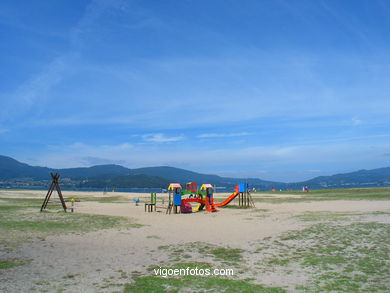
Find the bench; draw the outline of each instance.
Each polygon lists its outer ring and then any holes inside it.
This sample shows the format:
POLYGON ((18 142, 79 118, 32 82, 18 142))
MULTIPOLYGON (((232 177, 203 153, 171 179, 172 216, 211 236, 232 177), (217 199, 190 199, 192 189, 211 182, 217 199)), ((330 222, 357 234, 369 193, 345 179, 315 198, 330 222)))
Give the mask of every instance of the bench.
POLYGON ((156 211, 156 204, 154 203, 145 203, 145 213, 146 211, 151 212, 153 212, 153 210, 156 211))

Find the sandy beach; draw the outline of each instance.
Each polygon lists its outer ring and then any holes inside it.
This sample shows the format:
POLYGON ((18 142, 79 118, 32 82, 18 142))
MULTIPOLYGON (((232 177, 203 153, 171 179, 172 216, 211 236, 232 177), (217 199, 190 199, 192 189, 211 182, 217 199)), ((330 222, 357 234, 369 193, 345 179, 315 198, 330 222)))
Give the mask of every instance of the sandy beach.
MULTIPOLYGON (((216 213, 203 212, 188 214, 166 214, 161 201, 166 198, 167 194, 158 194, 157 212, 149 213, 145 212, 143 202, 149 198, 149 194, 109 193, 104 195, 97 192, 76 192, 64 191, 64 197, 75 197, 81 200, 75 204, 75 213, 81 213, 125 217, 133 219, 135 223, 140 224, 141 228, 113 229, 92 232, 51 236, 38 240, 34 239, 9 252, 2 252, 2 257, 20 257, 31 260, 29 264, 1 272, 0 277, 1 282, 0 290, 4 292, 22 292, 45 289, 45 283, 41 284, 42 280, 49 280, 49 291, 60 289, 65 292, 107 292, 116 291, 111 288, 102 289, 98 287, 102 280, 120 279, 121 272, 126 272, 128 276, 136 273, 149 274, 147 268, 152 265, 168 265, 170 260, 169 253, 160 247, 188 248, 195 243, 205 243, 219 246, 243 249, 246 258, 250 258, 254 247, 264 239, 278 236, 285 232, 303 229, 310 224, 300 221, 297 216, 306 212, 324 212, 367 213, 359 218, 363 221, 377 221, 390 224, 389 214, 372 216, 374 212, 390 213, 390 202, 385 200, 346 200, 282 203, 256 203, 256 209, 242 209, 222 208, 216 213), (119 197, 120 202, 106 203, 90 200, 111 197, 119 197), (140 198, 142 202, 137 205, 132 201, 136 198, 140 198), (63 278, 70 275, 76 276, 70 280, 63 278)), ((254 277, 258 283, 274 286, 283 286, 290 289, 306 281, 307 275, 302 271, 295 272, 288 279, 278 278, 277 272, 257 275, 253 272, 242 273, 240 277, 254 277)), ((9 191, 1 190, 0 198, 44 198, 45 191, 9 191)), ((185 253, 192 254, 192 261, 205 261, 204 257, 190 249, 185 253)), ((228 194, 217 194, 216 202, 224 198, 228 194)), ((254 194, 254 198, 271 195, 254 194)), ((283 193, 284 198, 290 196, 283 193)))

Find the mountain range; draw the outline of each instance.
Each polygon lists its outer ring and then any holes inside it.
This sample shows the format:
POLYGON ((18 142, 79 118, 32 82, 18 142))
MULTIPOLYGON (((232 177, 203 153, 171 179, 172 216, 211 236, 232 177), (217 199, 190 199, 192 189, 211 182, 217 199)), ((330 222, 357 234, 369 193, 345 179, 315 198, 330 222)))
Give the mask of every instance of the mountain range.
POLYGON ((59 173, 61 176, 61 183, 65 186, 79 187, 110 188, 114 187, 133 188, 166 188, 170 182, 174 182, 185 183, 190 181, 194 181, 200 183, 209 183, 219 186, 229 188, 241 182, 248 182, 250 186, 259 189, 268 189, 272 188, 293 189, 299 188, 305 184, 313 188, 348 187, 381 186, 390 186, 390 167, 370 170, 360 170, 355 172, 340 174, 329 176, 320 176, 306 181, 293 183, 288 183, 268 181, 256 178, 232 178, 209 174, 204 174, 178 168, 166 166, 139 168, 131 169, 118 165, 100 165, 89 167, 58 169, 28 165, 9 157, 0 155, 0 186, 16 186, 20 185, 25 186, 33 186, 46 185, 50 178, 50 173, 59 173))

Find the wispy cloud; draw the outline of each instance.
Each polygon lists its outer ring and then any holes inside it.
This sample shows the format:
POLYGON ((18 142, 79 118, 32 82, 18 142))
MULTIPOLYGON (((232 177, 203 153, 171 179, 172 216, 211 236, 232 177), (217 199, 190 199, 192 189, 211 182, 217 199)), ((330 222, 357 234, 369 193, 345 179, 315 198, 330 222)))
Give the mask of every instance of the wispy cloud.
POLYGON ((83 158, 81 158, 87 166, 94 165, 113 164, 126 164, 126 161, 124 160, 120 160, 108 159, 99 157, 95 157, 87 156, 83 158))
POLYGON ((158 143, 164 143, 175 142, 179 141, 184 140, 185 137, 183 136, 167 136, 162 133, 157 133, 153 134, 146 134, 142 136, 142 139, 147 142, 158 143))
POLYGON ((49 91, 62 80, 62 75, 67 68, 68 61, 74 57, 69 55, 65 55, 57 58, 45 66, 42 72, 38 73, 34 76, 33 76, 12 93, 3 93, 0 97, 2 101, 2 115, 1 119, 4 121, 15 120, 20 118, 20 116, 24 117, 30 110, 34 109, 32 116, 36 117, 47 109, 46 101, 49 97, 49 91), (16 112, 12 109, 19 109, 16 112), (40 107, 36 106, 40 103, 40 107))
POLYGON ((70 33, 70 39, 75 49, 82 49, 85 39, 86 34, 90 33, 93 29, 100 17, 105 13, 110 12, 112 13, 112 10, 120 11, 124 11, 128 8, 127 1, 123 0, 92 0, 86 8, 85 12, 79 20, 77 24, 73 27, 70 33))
POLYGON ((52 166, 74 166, 108 162, 122 162, 131 167, 137 166, 172 165, 212 173, 217 170, 239 174, 260 174, 259 167, 270 175, 272 170, 291 170, 290 174, 309 174, 308 170, 321 170, 318 175, 330 170, 331 164, 340 168, 357 166, 366 168, 386 161, 383 155, 390 152, 389 144, 390 71, 389 28, 385 26, 386 14, 375 5, 356 3, 351 11, 351 3, 337 4, 303 1, 297 4, 290 1, 269 1, 265 10, 262 3, 250 2, 239 12, 231 2, 222 9, 218 1, 209 5, 205 14, 204 1, 193 1, 182 6, 170 2, 162 7, 144 1, 109 0, 68 1, 66 6, 45 5, 45 9, 24 17, 29 11, 27 1, 25 10, 12 2, 0 5, 12 7, 11 11, 0 9, 0 16, 11 57, 0 60, 3 76, 9 78, 0 81, 0 133, 10 132, 0 135, 0 148, 5 152, 31 152, 28 156, 52 166), (270 10, 282 12, 285 16, 282 20, 268 16, 270 10), (232 32, 227 21, 233 13, 238 24, 232 32), (46 143, 49 136, 60 145, 49 147, 46 143), (253 39, 252 35, 263 35, 263 42, 253 39), (257 11, 256 15, 244 13, 245 9, 257 11), (216 26, 209 22, 211 14, 215 17, 216 26), (375 15, 369 23, 365 20, 375 15))
POLYGON ((50 151, 45 151, 34 164, 44 165, 56 168, 63 167, 89 166, 98 163, 118 163, 130 168, 150 166, 167 165, 203 172, 215 173, 215 170, 226 170, 222 174, 237 176, 252 177, 256 175, 271 180, 294 180, 309 178, 314 174, 319 175, 330 171, 337 172, 336 163, 357 166, 364 165, 368 168, 377 166, 383 163, 383 154, 388 153, 389 145, 381 145, 369 146, 357 144, 353 146, 341 144, 318 146, 320 145, 291 146, 281 147, 276 145, 268 146, 241 147, 232 149, 206 149, 183 147, 174 151, 170 149, 158 147, 154 145, 134 146, 123 143, 115 145, 92 145, 80 143, 50 147, 50 151), (289 176, 282 175, 284 169, 289 176), (261 174, 259 170, 263 170, 261 174))
POLYGON ((354 126, 358 126, 363 124, 363 120, 360 119, 356 117, 355 117, 353 118, 352 119, 352 123, 354 126))
POLYGON ((306 140, 302 142, 294 144, 295 145, 301 146, 308 145, 332 145, 336 143, 343 143, 356 142, 360 141, 365 142, 372 140, 374 143, 374 138, 376 142, 382 139, 386 139, 390 138, 390 133, 385 133, 387 134, 376 134, 360 136, 352 136, 338 137, 322 139, 314 140, 306 140))
POLYGON ((306 170, 306 172, 313 173, 319 173, 322 171, 318 169, 314 169, 312 170, 306 170))
POLYGON ((339 8, 332 7, 330 3, 325 1, 320 1, 319 3, 329 14, 333 19, 335 21, 345 28, 346 31, 358 37, 363 41, 364 41, 367 46, 372 46, 370 39, 367 34, 367 27, 362 25, 362 22, 357 21, 357 19, 354 15, 343 13, 342 15, 339 8))
MULTIPOLYGON (((11 124, 18 120, 22 116, 28 116, 32 120, 39 120, 45 117, 52 107, 54 101, 53 94, 54 88, 79 68, 79 57, 81 56, 83 47, 86 42, 85 38, 85 34, 89 32, 101 15, 111 9, 121 10, 124 9, 126 1, 120 0, 93 0, 87 7, 85 12, 75 26, 71 28, 67 39, 66 34, 60 35, 71 44, 69 49, 58 54, 54 59, 50 60, 41 66, 41 70, 36 72, 22 82, 19 87, 10 92, 2 92, 0 95, 0 122, 11 124), (18 109, 16 114, 12 109, 18 109)), ((33 27, 29 31, 36 31, 33 27)), ((37 32, 42 29, 36 29, 37 32)), ((45 32, 45 35, 49 34, 45 32)))
POLYGON ((235 133, 204 133, 197 136, 199 138, 218 138, 235 137, 248 136, 253 134, 254 133, 246 132, 239 132, 235 133))

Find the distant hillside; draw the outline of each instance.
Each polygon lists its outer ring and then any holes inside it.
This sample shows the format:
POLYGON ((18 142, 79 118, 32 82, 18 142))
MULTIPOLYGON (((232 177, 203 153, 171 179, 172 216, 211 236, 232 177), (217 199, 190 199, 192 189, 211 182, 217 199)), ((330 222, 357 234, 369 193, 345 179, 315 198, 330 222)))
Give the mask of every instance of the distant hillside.
POLYGON ((23 178, 23 186, 36 185, 40 182, 45 185, 50 178, 50 172, 56 172, 61 174, 62 184, 66 184, 70 186, 89 187, 122 187, 133 188, 137 187, 141 188, 150 187, 165 187, 171 182, 185 183, 190 181, 194 181, 200 184, 204 183, 208 183, 229 189, 240 182, 248 182, 250 186, 259 189, 269 189, 273 187, 285 189, 298 189, 305 184, 314 189, 322 188, 351 187, 380 186, 390 186, 390 167, 370 170, 362 170, 354 172, 334 175, 330 176, 320 176, 303 182, 291 183, 287 183, 267 181, 256 178, 231 178, 208 174, 203 174, 183 169, 166 166, 131 169, 117 165, 100 165, 91 167, 79 168, 55 169, 33 166, 28 165, 6 156, 0 156, 0 185, 14 184, 18 184, 18 179, 23 178))
POLYGON ((65 183, 73 186, 92 187, 105 187, 111 184, 110 187, 159 187, 162 185, 166 187, 167 183, 174 182, 185 183, 190 181, 194 181, 198 183, 209 183, 214 185, 227 187, 229 188, 239 183, 245 181, 258 188, 268 189, 274 186, 278 186, 284 183, 278 183, 256 179, 228 178, 215 175, 198 173, 178 168, 166 166, 131 169, 116 165, 101 165, 90 167, 59 169, 54 169, 42 167, 34 167, 17 161, 8 157, 0 156, 0 181, 18 178, 29 178, 32 180, 50 180, 50 172, 55 172, 60 173, 62 180, 67 178, 73 181, 65 183), (135 175, 143 175, 138 177, 135 175))
POLYGON ((369 170, 361 170, 349 173, 337 174, 329 176, 321 176, 302 182, 302 185, 308 185, 314 188, 342 187, 358 187, 381 186, 390 186, 390 166, 385 168, 381 168, 369 170))
POLYGON ((0 180, 3 180, 15 178, 29 178, 37 180, 42 180, 50 178, 50 172, 56 172, 60 173, 62 178, 81 179, 99 175, 106 174, 126 175, 131 174, 130 169, 121 166, 115 165, 104 165, 82 168, 53 169, 45 167, 30 166, 30 165, 20 162, 12 158, 0 155, 0 180))
POLYGON ((123 188, 165 188, 170 184, 169 180, 156 176, 150 176, 142 174, 135 175, 100 175, 92 177, 87 180, 81 182, 77 187, 85 187, 104 188, 108 187, 123 188))
POLYGON ((132 174, 131 170, 127 168, 118 165, 110 164, 108 165, 100 165, 89 167, 79 168, 57 169, 53 169, 54 172, 60 173, 63 178, 67 177, 73 179, 83 179, 106 174, 115 175, 128 175, 132 174))
POLYGON ((0 180, 3 180, 15 178, 20 178, 27 177, 35 179, 42 179, 47 178, 50 172, 50 168, 40 167, 36 167, 25 164, 18 161, 12 158, 0 155, 0 180))
POLYGON ((152 176, 157 176, 167 178, 174 182, 184 183, 192 181, 199 183, 209 183, 214 185, 227 186, 231 186, 236 185, 241 182, 248 182, 253 186, 257 186, 265 188, 270 187, 275 185, 279 185, 279 183, 268 181, 263 180, 255 178, 248 179, 240 178, 231 178, 223 177, 216 175, 196 173, 196 172, 186 170, 172 167, 164 166, 159 167, 153 167, 133 169, 131 171, 132 174, 144 174, 152 176))
POLYGON ((216 175, 212 175, 202 174, 182 169, 166 166, 161 166, 159 167, 151 167, 132 169, 130 174, 144 174, 152 176, 158 176, 168 178, 172 181, 177 182, 187 182, 191 181, 200 182, 207 182, 211 181, 216 182, 221 182, 221 177, 216 175))

